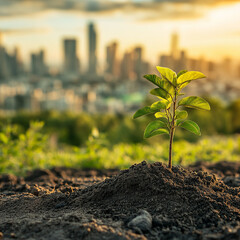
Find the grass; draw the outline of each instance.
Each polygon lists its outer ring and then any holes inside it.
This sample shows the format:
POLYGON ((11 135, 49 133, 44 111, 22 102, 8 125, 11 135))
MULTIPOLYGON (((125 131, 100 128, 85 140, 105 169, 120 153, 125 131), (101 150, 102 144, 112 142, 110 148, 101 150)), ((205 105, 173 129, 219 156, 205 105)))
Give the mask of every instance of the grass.
MULTIPOLYGON (((50 148, 49 143, 46 136, 39 135, 38 131, 40 127, 37 125, 33 125, 25 136, 22 135, 18 138, 8 139, 2 136, 0 139, 0 173, 11 173, 19 175, 23 175, 28 171, 37 168, 50 168, 56 166, 63 166, 77 168, 95 168, 99 169, 106 168, 114 168, 123 169, 128 167, 135 163, 145 160, 149 162, 161 161, 167 163, 168 159, 168 143, 167 139, 152 145, 140 144, 122 144, 111 145, 106 138, 102 135, 90 138, 85 147, 80 147, 82 148, 66 146, 59 149, 50 148)), ((206 137, 201 139, 196 143, 191 143, 184 140, 174 142, 173 161, 173 165, 181 164, 183 166, 191 164, 197 161, 205 161, 214 162, 226 160, 229 161, 239 161, 240 157, 240 136, 236 135, 232 136, 222 136, 206 137)))

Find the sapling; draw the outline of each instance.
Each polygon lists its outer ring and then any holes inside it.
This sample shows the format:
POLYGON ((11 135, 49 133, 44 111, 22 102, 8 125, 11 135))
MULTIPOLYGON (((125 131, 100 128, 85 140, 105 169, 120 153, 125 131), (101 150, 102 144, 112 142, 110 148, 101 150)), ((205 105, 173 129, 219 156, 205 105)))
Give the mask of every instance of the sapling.
POLYGON ((198 71, 192 71, 182 70, 177 74, 172 70, 168 68, 156 66, 156 67, 160 74, 160 77, 154 74, 146 75, 143 77, 157 86, 157 88, 151 90, 150 93, 158 97, 158 101, 154 102, 151 106, 147 106, 140 109, 134 114, 133 118, 135 119, 144 115, 149 114, 153 114, 157 120, 150 122, 147 126, 144 133, 144 138, 152 137, 156 135, 163 134, 169 134, 169 161, 168 166, 171 170, 172 166, 172 148, 175 131, 177 127, 181 127, 195 134, 200 136, 201 134, 199 126, 193 121, 185 119, 189 116, 188 115, 187 111, 180 109, 183 107, 199 109, 206 110, 210 110, 210 106, 207 101, 202 98, 195 96, 191 96, 183 98, 184 93, 181 93, 182 89, 188 85, 191 81, 207 77, 204 74, 198 71))

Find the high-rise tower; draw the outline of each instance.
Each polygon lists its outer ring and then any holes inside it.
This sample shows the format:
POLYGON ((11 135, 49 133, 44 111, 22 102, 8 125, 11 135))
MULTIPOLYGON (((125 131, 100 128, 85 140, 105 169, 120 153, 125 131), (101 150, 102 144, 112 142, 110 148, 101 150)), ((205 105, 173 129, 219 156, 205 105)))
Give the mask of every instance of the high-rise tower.
POLYGON ((106 54, 107 58, 106 61, 107 65, 106 72, 115 76, 117 75, 117 50, 118 46, 117 42, 112 42, 114 43, 109 44, 106 49, 106 54))
POLYGON ((121 64, 121 71, 120 75, 121 79, 125 80, 134 79, 134 66, 133 53, 128 51, 124 54, 121 64))
POLYGON ((79 60, 77 56, 77 43, 76 39, 64 39, 64 69, 65 73, 75 73, 73 74, 79 73, 79 60))
POLYGON ((11 73, 8 62, 8 55, 3 45, 2 38, 3 40, 3 36, 1 32, 0 33, 0 80, 3 79, 7 79, 11 74, 11 73))
POLYGON ((171 39, 171 56, 173 59, 177 59, 179 56, 179 38, 177 34, 175 33, 173 33, 171 39))
POLYGON ((40 51, 36 53, 32 53, 31 56, 31 70, 32 74, 41 76, 42 75, 46 74, 47 72, 47 67, 45 63, 45 52, 42 48, 40 51))
POLYGON ((88 26, 88 36, 89 52, 89 56, 88 54, 89 59, 88 72, 91 74, 96 74, 97 72, 97 52, 96 54, 97 48, 97 36, 95 27, 93 23, 90 23, 88 26))
POLYGON ((134 71, 136 75, 137 79, 140 79, 142 75, 143 71, 143 66, 142 51, 143 53, 142 47, 136 47, 134 50, 133 54, 134 56, 134 71))

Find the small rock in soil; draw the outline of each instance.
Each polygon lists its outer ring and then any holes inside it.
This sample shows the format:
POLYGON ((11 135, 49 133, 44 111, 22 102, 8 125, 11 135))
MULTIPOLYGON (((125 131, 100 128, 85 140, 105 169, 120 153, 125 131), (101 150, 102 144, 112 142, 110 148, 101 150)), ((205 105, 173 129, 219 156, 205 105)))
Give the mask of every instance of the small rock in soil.
POLYGON ((134 218, 128 223, 128 227, 133 229, 136 230, 141 230, 143 232, 147 232, 151 230, 152 226, 152 217, 148 212, 144 210, 140 210, 139 213, 139 215, 134 218))

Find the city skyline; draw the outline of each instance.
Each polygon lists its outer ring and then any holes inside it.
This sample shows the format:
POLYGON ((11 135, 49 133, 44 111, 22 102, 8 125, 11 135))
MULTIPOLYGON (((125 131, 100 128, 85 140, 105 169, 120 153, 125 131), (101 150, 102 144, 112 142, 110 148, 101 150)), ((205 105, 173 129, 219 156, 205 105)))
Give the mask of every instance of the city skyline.
MULTIPOLYGON (((75 38, 68 38, 62 39, 62 47, 63 59, 61 59, 61 65, 57 68, 53 68, 47 63, 46 58, 47 53, 45 49, 41 49, 30 53, 30 63, 27 69, 25 65, 26 63, 22 61, 19 53, 21 49, 15 47, 12 52, 3 45, 0 44, 0 79, 7 79, 19 76, 24 73, 29 73, 36 76, 45 76, 51 74, 55 75, 59 73, 68 76, 77 77, 83 74, 88 74, 93 79, 99 76, 103 76, 107 74, 109 79, 141 79, 144 74, 154 70, 154 68, 145 56, 145 48, 140 45, 135 45, 130 49, 125 49, 124 53, 119 55, 119 43, 116 41, 110 42, 105 48, 104 60, 101 64, 105 67, 100 68, 99 65, 98 45, 99 33, 97 30, 95 23, 91 22, 87 26, 87 33, 88 42, 86 48, 85 48, 88 54, 87 59, 85 59, 85 66, 83 67, 84 59, 79 58, 79 39, 75 38)), ((240 76, 240 62, 235 62, 230 58, 217 59, 219 61, 214 61, 203 57, 195 58, 184 49, 181 48, 179 43, 180 39, 179 35, 175 32, 173 32, 169 40, 169 48, 168 52, 159 54, 156 65, 172 68, 177 72, 184 69, 204 71, 206 75, 207 73, 216 72, 216 68, 222 67, 224 76, 233 76, 237 78, 240 76)))
MULTIPOLYGON (((118 41, 112 41, 107 44, 104 49, 104 58, 99 61, 98 44, 99 33, 96 26, 92 21, 87 24, 87 32, 86 32, 88 43, 86 43, 85 50, 87 53, 87 57, 83 60, 79 54, 79 46, 81 42, 80 39, 72 37, 73 38, 68 37, 61 40, 61 51, 63 56, 57 67, 53 67, 54 71, 68 73, 68 74, 91 73, 95 75, 101 74, 105 72, 114 75, 124 76, 124 73, 120 74, 123 69, 123 64, 125 64, 127 68, 133 68, 139 78, 140 74, 149 68, 151 62, 146 57, 146 51, 144 46, 135 44, 130 48, 125 49, 122 53, 119 54, 119 50, 121 45, 118 41), (130 61, 138 61, 137 71, 136 66, 129 66, 130 61), (142 66, 143 71, 139 71, 142 66), (143 65, 139 64, 142 60, 143 65), (119 65, 117 70, 117 65, 119 65)), ((47 62, 46 57, 48 53, 43 47, 34 52, 30 52, 29 57, 30 62, 24 61, 20 55, 21 49, 15 47, 12 51, 0 42, 0 46, 8 54, 20 62, 27 72, 30 72, 37 75, 43 75, 52 69, 52 65, 47 62)), ((190 57, 195 61, 199 60, 202 61, 214 61, 203 56, 195 57, 185 49, 181 48, 180 44, 181 38, 176 31, 169 36, 168 48, 165 52, 158 53, 155 65, 159 65, 163 63, 165 67, 174 67, 175 65, 165 58, 181 59, 185 62, 184 58, 190 57)), ((240 62, 234 62, 230 57, 226 57, 214 62, 219 64, 225 62, 226 65, 231 65, 231 67, 239 68, 240 62)), ((176 66, 176 72, 181 68, 181 63, 179 66, 176 66)), ((7 64, 2 62, 2 67, 7 64)), ((187 64, 182 64, 182 69, 185 65, 187 64)), ((153 65, 150 69, 154 69, 153 65)))
POLYGON ((4 45, 9 49, 13 49, 16 45, 20 49, 24 62, 30 62, 29 54, 44 48, 47 53, 45 57, 48 64, 61 66, 63 57, 61 40, 67 38, 75 38, 79 40, 79 47, 78 52, 79 58, 83 60, 83 66, 87 66, 88 61, 87 40, 87 24, 92 21, 96 24, 97 32, 99 32, 98 47, 98 58, 101 65, 105 59, 105 48, 110 42, 119 41, 119 54, 124 55, 125 50, 133 48, 138 45, 144 46, 146 59, 153 64, 158 63, 158 54, 170 52, 169 37, 174 32, 178 33, 180 40, 179 44, 181 48, 187 50, 192 56, 196 57, 205 56, 206 58, 214 60, 225 57, 230 57, 239 61, 240 51, 240 27, 235 23, 240 21, 239 10, 240 12, 240 1, 181 1, 181 3, 176 3, 176 1, 152 1, 148 0, 136 1, 104 1, 85 1, 81 0, 67 1, 61 1, 69 4, 62 5, 62 3, 55 4, 51 1, 48 2, 39 0, 23 2, 13 1, 7 5, 0 1, 1 10, 0 11, 0 30, 4 35, 4 45), (17 11, 17 5, 23 7, 21 12, 17 11))
MULTIPOLYGON (((30 70, 25 68, 19 56, 20 49, 15 48, 13 52, 9 51, 4 45, 0 45, 0 111, 17 111, 23 109, 30 111, 48 110, 51 109, 94 112, 122 112, 131 111, 141 104, 145 96, 149 91, 149 84, 143 79, 143 75, 151 73, 157 73, 156 69, 149 63, 144 54, 144 46, 134 45, 133 49, 126 49, 123 55, 118 56, 119 46, 118 42, 110 42, 105 48, 105 68, 100 72, 97 66, 99 58, 98 53, 97 54, 99 33, 94 23, 87 24, 87 35, 88 43, 86 47, 88 64, 86 68, 82 68, 82 60, 78 54, 78 49, 81 42, 78 38, 66 38, 61 40, 62 48, 61 50, 64 56, 61 63, 61 68, 55 72, 47 65, 46 58, 47 53, 46 49, 40 49, 31 53, 29 56, 31 59, 30 70)), ((179 43, 180 40, 178 35, 175 31, 169 39, 168 44, 170 48, 168 52, 160 54, 157 65, 171 68, 178 72, 183 69, 202 71, 207 77, 205 80, 193 82, 191 89, 186 88, 185 90, 188 95, 196 94, 203 95, 210 95, 221 99, 226 102, 228 102, 238 98, 240 89, 240 64, 236 65, 230 58, 220 59, 221 63, 204 58, 195 58, 189 53, 182 49, 179 43)))

